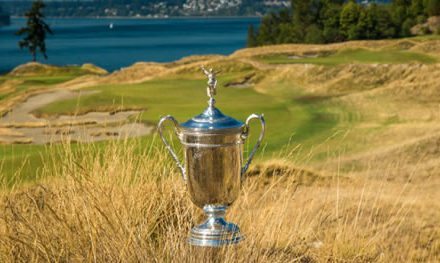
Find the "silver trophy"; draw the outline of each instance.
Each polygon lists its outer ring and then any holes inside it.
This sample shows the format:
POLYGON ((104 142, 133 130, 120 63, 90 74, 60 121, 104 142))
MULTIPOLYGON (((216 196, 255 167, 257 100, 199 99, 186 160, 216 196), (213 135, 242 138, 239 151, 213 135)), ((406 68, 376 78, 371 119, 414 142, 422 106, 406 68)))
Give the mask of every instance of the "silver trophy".
POLYGON ((203 72, 208 76, 207 92, 210 99, 208 108, 201 114, 179 125, 175 118, 169 115, 162 118, 158 124, 158 131, 166 147, 177 164, 187 185, 191 200, 195 205, 203 209, 207 217, 206 221, 191 230, 188 241, 191 245, 215 247, 238 243, 243 239, 238 226, 225 220, 226 209, 237 199, 240 191, 242 179, 263 139, 265 131, 265 121, 263 115, 251 114, 244 123, 225 115, 215 107, 216 81, 216 73, 213 69, 207 70, 202 66, 203 72), (162 132, 163 125, 168 119, 174 124, 175 132, 184 148, 185 163, 183 166, 162 132), (261 132, 257 142, 250 153, 247 162, 243 165, 243 145, 249 134, 249 122, 254 119, 259 119, 261 123, 261 132))

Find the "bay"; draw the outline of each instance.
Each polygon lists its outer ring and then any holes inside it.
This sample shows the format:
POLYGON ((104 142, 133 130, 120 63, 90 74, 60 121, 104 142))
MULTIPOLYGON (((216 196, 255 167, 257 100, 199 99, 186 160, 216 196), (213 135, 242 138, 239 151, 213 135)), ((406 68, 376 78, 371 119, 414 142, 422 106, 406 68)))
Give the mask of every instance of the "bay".
MULTIPOLYGON (((46 20, 55 34, 47 36, 47 53, 49 58, 45 60, 41 55, 37 56, 39 62, 56 65, 66 65, 91 63, 111 71, 126 67, 140 61, 169 62, 191 55, 216 54, 228 54, 246 46, 247 29, 249 25, 258 26, 260 18, 178 18, 156 19, 70 18, 50 18, 46 20)), ((31 56, 27 50, 19 50, 18 43, 21 37, 15 35, 16 31, 26 23, 25 18, 13 18, 10 26, 0 28, 0 73, 9 71, 18 65, 31 61, 31 56)))

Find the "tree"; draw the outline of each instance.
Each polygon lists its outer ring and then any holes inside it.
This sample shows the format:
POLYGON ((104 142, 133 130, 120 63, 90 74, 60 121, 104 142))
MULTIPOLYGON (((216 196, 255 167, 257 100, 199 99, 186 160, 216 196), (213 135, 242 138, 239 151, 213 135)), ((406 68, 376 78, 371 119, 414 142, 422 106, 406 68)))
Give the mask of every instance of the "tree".
POLYGON ((279 25, 279 31, 280 29, 278 40, 277 38, 277 43, 297 43, 301 41, 296 38, 295 27, 291 24, 293 23, 283 23, 279 25))
POLYGON ((340 33, 340 16, 342 8, 342 5, 338 3, 329 3, 325 4, 321 11, 320 18, 321 16, 321 21, 323 25, 323 35, 326 43, 338 42, 344 40, 340 33))
POLYGON ((377 39, 378 35, 377 28, 377 8, 376 4, 373 4, 368 7, 363 9, 361 12, 357 27, 357 29, 359 33, 359 38, 362 39, 377 39))
POLYGON ((360 17, 361 9, 359 5, 354 0, 350 0, 349 2, 344 5, 340 16, 340 20, 341 34, 349 40, 353 40, 358 38, 359 36, 357 27, 358 21, 360 17))
POLYGON ((256 35, 257 45, 285 43, 330 43, 348 40, 367 39, 379 39, 411 36, 411 27, 425 22, 428 16, 440 15, 440 0, 395 0, 387 1, 387 4, 379 4, 375 3, 361 4, 359 0, 291 0, 292 9, 288 12, 284 10, 277 14, 271 14, 264 17, 256 35))
POLYGON ((410 13, 413 19, 418 17, 419 16, 424 15, 424 3, 423 5, 424 0, 413 0, 410 7, 410 13))
POLYGON ((411 28, 416 24, 415 20, 411 18, 407 18, 402 25, 402 34, 405 36, 411 36, 411 28))
POLYGON ((429 16, 435 16, 440 15, 440 0, 428 0, 427 3, 426 7, 426 11, 429 16))
POLYGON ((291 2, 292 14, 292 21, 294 26, 295 38, 299 40, 299 42, 305 41, 304 40, 306 33, 305 31, 308 26, 313 23, 313 15, 312 15, 310 6, 311 4, 311 0, 292 0, 291 2))
POLYGON ((251 24, 248 29, 247 44, 248 47, 253 47, 257 46, 256 36, 255 33, 254 26, 251 24))
POLYGON ((318 44, 324 43, 325 40, 322 32, 318 26, 314 24, 313 24, 306 28, 306 30, 305 43, 309 43, 318 44))
POLYGON ((261 45, 267 45, 276 44, 276 38, 277 40, 279 34, 278 29, 277 17, 276 14, 271 13, 271 14, 264 16, 259 27, 257 39, 258 44, 261 45))
POLYGON ((303 25, 307 26, 312 23, 313 18, 311 12, 310 6, 312 1, 310 0, 291 0, 291 5, 293 17, 293 23, 299 25, 303 25))
POLYGON ((396 29, 391 21, 391 17, 390 13, 387 8, 381 5, 377 5, 377 31, 379 35, 379 38, 383 39, 396 37, 397 35, 396 29))
POLYGON ((32 55, 33 61, 36 61, 37 50, 47 59, 45 39, 46 39, 46 33, 54 34, 53 33, 49 26, 45 23, 44 19, 44 15, 41 10, 45 7, 45 5, 42 0, 38 0, 33 2, 31 9, 24 15, 27 17, 27 22, 26 27, 21 28, 16 34, 19 35, 24 35, 23 39, 18 42, 20 49, 27 48, 32 55))

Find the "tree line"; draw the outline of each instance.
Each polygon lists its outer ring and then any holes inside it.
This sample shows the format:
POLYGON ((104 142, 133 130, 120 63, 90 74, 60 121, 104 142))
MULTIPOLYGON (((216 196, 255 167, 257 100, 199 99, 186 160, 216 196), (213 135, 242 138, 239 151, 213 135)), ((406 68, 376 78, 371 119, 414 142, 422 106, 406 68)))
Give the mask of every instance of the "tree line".
MULTIPOLYGON (((290 43, 330 43, 351 40, 362 40, 395 38, 411 36, 411 27, 426 22, 428 17, 440 15, 440 0, 394 0, 389 4, 365 3, 361 4, 354 0, 291 0, 291 8, 264 16, 258 29, 250 25, 248 31, 247 43, 249 47, 273 44, 290 43)), ((423 32, 426 33, 440 33, 440 29, 436 32, 423 32)))

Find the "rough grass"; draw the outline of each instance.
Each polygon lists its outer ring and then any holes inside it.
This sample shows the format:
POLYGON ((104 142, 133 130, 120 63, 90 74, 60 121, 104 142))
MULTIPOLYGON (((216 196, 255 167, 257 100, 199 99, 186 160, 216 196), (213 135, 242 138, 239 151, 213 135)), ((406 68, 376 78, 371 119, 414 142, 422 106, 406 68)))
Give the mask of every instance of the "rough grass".
POLYGON ((290 162, 278 161, 260 164, 252 169, 245 181, 240 196, 227 215, 228 220, 238 223, 247 238, 240 245, 216 250, 203 249, 187 246, 186 239, 189 229, 202 220, 201 211, 192 205, 186 193, 184 184, 162 149, 152 145, 144 147, 140 159, 133 152, 136 144, 124 142, 107 145, 103 148, 97 148, 92 145, 81 145, 79 150, 73 152, 70 145, 63 145, 63 150, 51 156, 54 165, 47 165, 40 171, 41 183, 15 188, 3 188, 0 193, 0 262, 7 262, 194 262, 435 262, 439 260, 440 252, 438 217, 439 212, 437 199, 430 199, 413 186, 387 182, 386 177, 379 180, 344 177, 337 175, 324 175, 297 169, 290 162))
MULTIPOLYGON (((38 110, 41 115, 73 114, 82 113, 99 108, 111 111, 134 107, 146 109, 140 120, 155 124, 161 115, 170 114, 183 121, 200 112, 206 105, 205 82, 197 72, 201 64, 218 65, 223 71, 217 105, 227 114, 243 120, 251 113, 265 113, 269 130, 263 147, 246 178, 239 198, 229 211, 227 218, 239 224, 246 238, 242 245, 216 250, 196 249, 185 244, 189 228, 202 221, 201 211, 192 205, 172 162, 154 136, 134 139, 90 144, 32 145, 0 145, 0 262, 344 262, 440 262, 440 228, 439 177, 440 131, 438 106, 440 69, 438 64, 425 65, 440 52, 438 38, 430 39, 414 38, 396 41, 364 41, 325 45, 285 45, 242 50, 229 57, 196 57, 165 65, 139 64, 106 77, 79 78, 66 82, 73 75, 57 73, 33 75, 25 70, 21 76, 0 76, 0 106, 11 105, 44 88, 86 88, 100 90, 99 94, 52 104, 38 110), (310 65, 271 65, 252 60, 256 56, 291 54, 324 54, 328 57, 306 58, 303 63, 321 59, 334 66, 310 65), (250 86, 246 89, 226 88, 227 84, 244 82, 250 86), (23 96, 14 101, 8 94, 23 96)), ((259 130, 257 126, 251 126, 251 141, 244 147, 248 151, 259 130)))
POLYGON ((307 56, 297 56, 285 54, 269 55, 259 57, 258 60, 271 64, 306 64, 329 65, 327 66, 346 64, 391 64, 414 63, 420 63, 429 64, 437 62, 437 59, 431 56, 421 53, 397 50, 379 50, 381 51, 362 49, 345 49, 334 53, 326 54, 322 54, 318 53, 307 56))
MULTIPOLYGON (((394 148, 400 150, 403 143, 411 143, 440 130, 438 110, 439 93, 438 82, 440 71, 439 64, 424 64, 419 62, 388 64, 388 59, 398 59, 401 54, 419 54, 435 57, 436 39, 424 40, 415 38, 402 40, 353 42, 330 45, 286 45, 242 50, 229 57, 213 57, 193 58, 175 63, 165 64, 140 63, 105 77, 79 78, 55 86, 59 88, 83 88, 100 91, 95 94, 82 97, 78 100, 59 101, 37 110, 35 115, 48 117, 64 114, 75 115, 97 110, 104 111, 114 111, 132 109, 145 109, 140 120, 154 125, 161 116, 169 113, 182 122, 201 112, 206 105, 205 85, 206 81, 200 73, 200 65, 219 67, 224 71, 220 74, 218 105, 224 113, 243 121, 250 113, 265 113, 268 125, 264 158, 268 159, 281 149, 302 145, 298 155, 303 159, 313 158, 314 164, 321 168, 324 162, 337 163, 336 156, 343 155, 341 171, 361 170, 358 166, 365 167, 370 157, 379 155, 386 159, 391 158, 382 154, 394 148), (350 57, 358 56, 360 60, 371 59, 381 56, 385 64, 366 64, 360 63, 326 66, 322 65, 298 64, 276 65, 261 63, 251 58, 269 53, 273 55, 295 52, 302 54, 326 53, 329 57, 347 52, 350 57), (245 88, 231 86, 245 82, 245 88)), ((24 156, 14 154, 14 147, 0 147, 0 157, 6 156, 4 165, 10 168, 9 176, 14 172, 14 165, 21 165, 24 156), (18 156, 16 161, 9 156, 18 156)), ((30 172, 41 167, 41 161, 25 162, 23 169, 30 172)), ((30 160, 37 160, 42 151, 29 149, 30 160)), ((423 173, 434 174, 437 170, 427 161, 423 173)), ((30 85, 36 90, 52 85, 30 85)), ((411 166, 418 163, 411 158, 411 166)), ((152 136, 147 136, 146 142, 150 141, 152 136)), ((252 129, 258 131, 256 124, 252 129)), ((334 164, 332 170, 338 169, 334 164)))
POLYGON ((90 64, 85 64, 82 66, 68 66, 60 67, 31 62, 17 67, 8 74, 0 76, 0 116, 12 109, 13 105, 27 99, 29 96, 55 88, 57 84, 61 84, 82 76, 91 75, 103 75, 107 73, 105 70, 90 64))
POLYGON ((373 41, 369 40, 363 41, 352 41, 329 44, 291 44, 271 45, 253 48, 249 48, 236 51, 230 56, 234 58, 247 58, 275 54, 293 54, 302 55, 322 53, 334 53, 341 50, 348 49, 365 49, 378 51, 385 50, 407 50, 430 55, 439 58, 440 52, 439 45, 440 41, 440 37, 435 35, 430 36, 416 37, 400 39, 386 40, 377 40, 373 41))
POLYGON ((73 66, 61 66, 63 67, 42 64, 37 62, 31 62, 26 64, 18 66, 6 75, 11 76, 19 76, 24 77, 35 76, 39 76, 43 75, 48 76, 71 75, 75 75, 77 76, 87 74, 106 74, 107 72, 101 68, 98 67, 91 64, 85 64, 81 66, 71 65, 73 66))

